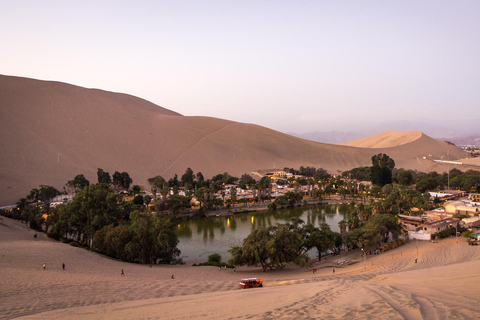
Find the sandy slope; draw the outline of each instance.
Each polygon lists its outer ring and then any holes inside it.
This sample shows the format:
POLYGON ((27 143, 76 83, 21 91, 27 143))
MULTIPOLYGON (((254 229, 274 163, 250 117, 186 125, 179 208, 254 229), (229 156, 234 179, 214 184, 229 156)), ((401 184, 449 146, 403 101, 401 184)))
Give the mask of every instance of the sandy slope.
POLYGON ((319 270, 314 275, 309 268, 290 267, 285 270, 263 273, 257 268, 238 268, 236 272, 208 267, 174 266, 148 266, 127 264, 106 258, 90 252, 46 239, 42 234, 38 240, 33 239, 34 232, 7 218, 1 218, 0 223, 0 297, 0 318, 45 319, 243 319, 306 319, 310 318, 329 319, 474 319, 480 317, 480 297, 477 292, 480 285, 480 246, 468 246, 462 238, 456 245, 454 237, 437 243, 422 242, 418 243, 419 263, 413 263, 418 251, 414 242, 378 256, 368 256, 366 267, 356 251, 346 258, 359 263, 343 268, 336 267, 334 276, 331 267, 338 260, 346 259, 344 255, 324 262, 317 262, 313 267, 319 270), (267 285, 263 288, 243 290, 236 288, 239 277, 261 276, 267 285), (48 265, 46 270, 41 269, 44 262, 48 265), (66 263, 66 270, 62 270, 61 263, 66 263), (123 267, 125 276, 119 274, 123 267), (169 278, 174 273, 175 279, 169 278))
POLYGON ((322 167, 333 173, 371 164, 371 156, 382 151, 393 157, 398 167, 426 171, 437 170, 442 172, 447 169, 431 161, 432 156, 439 157, 449 152, 451 160, 465 157, 465 153, 454 146, 422 135, 415 140, 395 147, 374 149, 325 144, 304 140, 259 126, 207 117, 186 117, 133 96, 74 86, 68 84, 0 75, 0 204, 7 205, 14 203, 40 184, 52 185, 62 190, 66 182, 78 174, 84 174, 91 182, 96 182, 97 167, 113 174, 116 170, 129 172, 135 184, 148 186, 147 179, 159 174, 168 179, 175 174, 182 175, 188 167, 208 178, 215 174, 226 172, 236 176, 261 169, 308 166, 322 167), (421 161, 425 155, 432 155, 428 161, 421 161))
POLYGON ((401 132, 401 131, 390 130, 375 135, 354 140, 338 144, 342 145, 363 148, 386 148, 393 147, 409 143, 414 141, 418 139, 422 136, 422 133, 418 131, 401 132))

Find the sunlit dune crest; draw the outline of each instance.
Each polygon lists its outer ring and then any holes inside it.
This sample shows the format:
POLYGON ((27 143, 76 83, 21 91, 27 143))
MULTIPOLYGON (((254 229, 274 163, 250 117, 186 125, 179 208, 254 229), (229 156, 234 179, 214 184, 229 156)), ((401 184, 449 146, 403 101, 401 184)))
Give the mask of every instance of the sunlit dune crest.
POLYGON ((338 144, 342 145, 363 148, 385 148, 394 147, 406 144, 414 141, 422 137, 422 133, 419 131, 414 131, 404 132, 392 130, 390 130, 371 136, 358 139, 338 144))

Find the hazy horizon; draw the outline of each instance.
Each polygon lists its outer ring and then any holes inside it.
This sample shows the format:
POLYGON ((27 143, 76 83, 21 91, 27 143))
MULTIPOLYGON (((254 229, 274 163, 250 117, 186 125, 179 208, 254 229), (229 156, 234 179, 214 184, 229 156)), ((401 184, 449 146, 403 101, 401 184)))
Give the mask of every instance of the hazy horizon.
POLYGON ((477 57, 480 47, 480 3, 476 1, 415 1, 387 2, 369 1, 321 2, 317 1, 287 2, 180 1, 172 2, 83 1, 79 3, 56 1, 1 1, 0 25, 4 31, 4 46, 0 58, 4 62, 1 74, 64 82, 81 86, 131 94, 187 116, 207 116, 261 125, 278 131, 299 133, 330 131, 356 131, 385 123, 409 123, 406 130, 419 130, 428 125, 447 129, 453 132, 473 132, 480 118, 476 113, 480 100, 480 63, 477 57))

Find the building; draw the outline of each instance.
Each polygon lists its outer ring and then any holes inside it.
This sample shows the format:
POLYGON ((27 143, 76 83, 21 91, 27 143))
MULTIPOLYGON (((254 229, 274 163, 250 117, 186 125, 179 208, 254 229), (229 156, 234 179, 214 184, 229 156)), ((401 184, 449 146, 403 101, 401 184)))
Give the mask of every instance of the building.
POLYGON ((472 193, 474 194, 470 194, 468 198, 470 200, 473 202, 479 202, 480 204, 480 194, 478 193, 472 193))
POLYGON ((480 232, 472 234, 472 237, 474 237, 476 241, 480 241, 480 232))
POLYGON ((399 215, 399 220, 405 227, 408 231, 408 235, 409 239, 427 240, 431 240, 435 234, 443 231, 453 227, 453 228, 457 227, 460 220, 451 217, 451 216, 434 213, 426 214, 420 216, 413 216, 399 215))
POLYGON ((450 201, 444 204, 445 213, 450 214, 464 214, 472 216, 478 215, 479 211, 479 207, 470 204, 470 205, 465 204, 465 202, 461 201, 450 201))

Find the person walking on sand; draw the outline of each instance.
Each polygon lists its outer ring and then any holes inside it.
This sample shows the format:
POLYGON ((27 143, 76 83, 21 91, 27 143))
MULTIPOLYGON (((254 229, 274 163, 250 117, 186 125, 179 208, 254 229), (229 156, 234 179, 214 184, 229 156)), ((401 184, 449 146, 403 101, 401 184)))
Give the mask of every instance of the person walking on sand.
POLYGON ((333 269, 333 274, 335 274, 335 269, 333 269))
POLYGON ((62 266, 63 270, 65 270, 65 263, 63 263, 62 266))
POLYGON ((124 270, 122 268, 121 270, 121 274, 123 277, 124 274, 124 270))
POLYGON ((44 262, 43 267, 44 271, 46 268, 46 264, 44 262))
POLYGON ((415 260, 415 263, 417 263, 417 257, 415 260))

